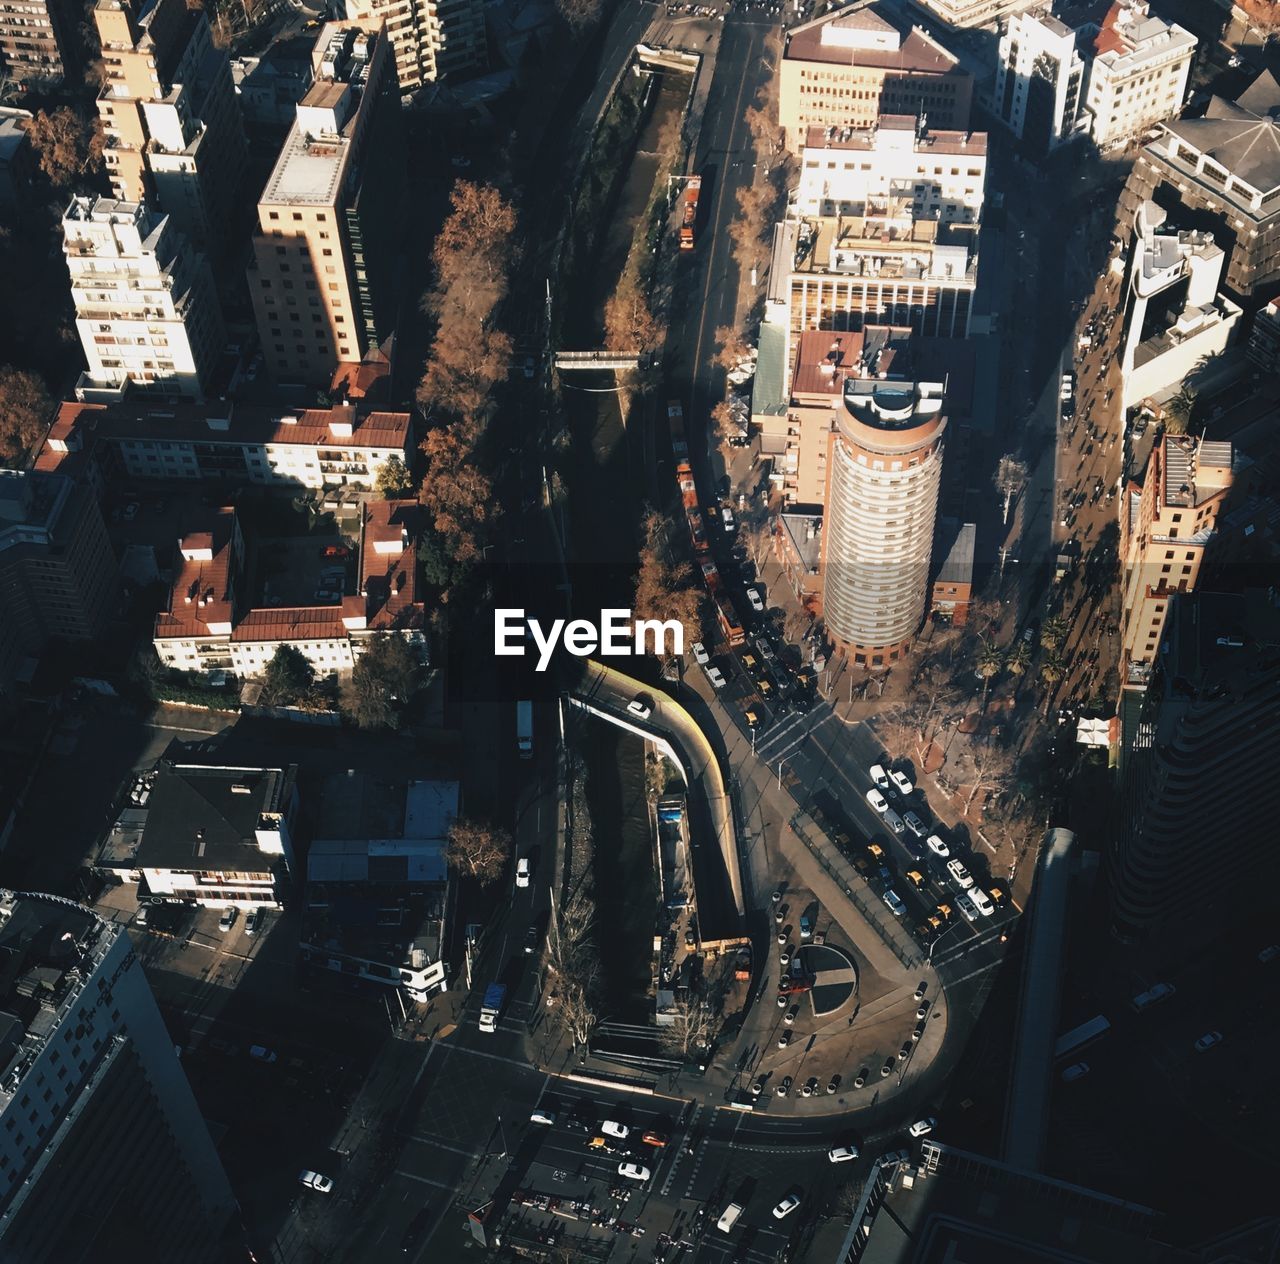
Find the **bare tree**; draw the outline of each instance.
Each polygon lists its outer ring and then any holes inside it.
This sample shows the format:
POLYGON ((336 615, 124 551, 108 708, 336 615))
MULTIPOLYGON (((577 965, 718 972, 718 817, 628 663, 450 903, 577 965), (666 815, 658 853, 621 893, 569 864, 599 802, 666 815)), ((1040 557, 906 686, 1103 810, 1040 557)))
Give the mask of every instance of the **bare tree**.
POLYGON ((722 400, 713 406, 710 413, 712 432, 717 448, 724 454, 730 450, 730 439, 741 431, 741 424, 728 400, 722 400))
POLYGON ((716 358, 718 363, 726 369, 733 369, 749 357, 751 352, 751 346, 744 335, 732 326, 722 326, 715 329, 715 339, 720 348, 716 358))
POLYGON ((762 570, 772 552, 774 532, 772 519, 766 520, 743 527, 739 532, 739 537, 745 547, 748 558, 758 573, 762 570))
POLYGON ((637 618, 662 621, 677 620, 683 625, 685 644, 691 644, 699 639, 701 594, 692 581, 692 573, 687 562, 671 558, 665 536, 665 521, 660 513, 650 510, 644 518, 645 539, 640 551, 640 564, 637 576, 634 611, 637 618))
POLYGON ((804 606, 788 608, 783 625, 783 633, 787 640, 799 641, 808 631, 812 626, 814 617, 811 611, 804 606))
POLYGON ((1018 496, 1026 485, 1028 474, 1026 465, 1010 453, 1000 458, 994 479, 995 486, 1002 496, 1002 510, 1003 522, 1007 524, 1012 501, 1018 496))
POLYGON ((510 835, 500 828, 472 821, 456 820, 450 828, 446 850, 446 861, 465 876, 477 879, 483 885, 490 885, 502 875, 510 858, 512 844, 510 835))
POLYGON ((665 1050, 687 1059, 690 1053, 710 1046, 718 1031, 718 1018, 706 1000, 701 997, 686 994, 677 998, 669 1015, 675 1021, 657 1028, 659 1044, 665 1050))
POLYGON ((973 772, 966 775, 969 788, 961 813, 967 815, 974 801, 980 794, 984 796, 1002 790, 1007 783, 1012 770, 1012 762, 1008 752, 990 740, 981 741, 975 740, 971 747, 973 758, 973 772))
POLYGON ((575 1050, 587 1045, 599 1019, 595 998, 598 989, 599 975, 598 965, 593 958, 582 962, 578 971, 572 978, 561 980, 556 991, 556 1011, 559 1024, 572 1040, 575 1050))

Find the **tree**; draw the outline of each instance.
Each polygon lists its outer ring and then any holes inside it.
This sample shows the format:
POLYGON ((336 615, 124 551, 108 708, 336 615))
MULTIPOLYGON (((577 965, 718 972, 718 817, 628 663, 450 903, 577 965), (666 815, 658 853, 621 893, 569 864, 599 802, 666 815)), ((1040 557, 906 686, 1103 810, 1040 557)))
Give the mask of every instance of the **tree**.
POLYGON ((814 619, 813 613, 805 606, 798 607, 788 607, 783 626, 783 634, 787 640, 799 642, 812 626, 814 619))
POLYGON ((1006 783, 1011 772, 1011 761, 1007 752, 990 740, 974 742, 972 748, 974 771, 967 776, 969 791, 962 809, 962 814, 967 815, 975 799, 980 794, 984 795, 1001 790, 1006 783))
POLYGON ((101 168, 105 145, 105 136, 100 119, 87 120, 70 106, 63 106, 51 112, 38 112, 23 124, 38 159, 40 168, 57 189, 65 188, 83 176, 101 168))
POLYGON ((473 562, 482 555, 486 535, 497 515, 492 480, 479 466, 474 454, 481 434, 479 424, 472 420, 462 420, 438 427, 428 433, 421 446, 427 458, 427 469, 420 491, 420 500, 432 515, 434 528, 454 560, 464 564, 473 562))
POLYGON ((700 591, 694 587, 687 562, 674 563, 670 558, 665 541, 665 523, 661 514, 650 510, 644 518, 645 539, 640 552, 633 612, 637 619, 665 621, 678 620, 684 628, 684 641, 686 645, 698 640, 700 635, 700 591))
POLYGON ((749 560, 758 573, 762 571, 773 550, 774 527, 771 518, 764 521, 742 526, 739 531, 739 537, 745 548, 749 560))
POLYGON ((50 420, 53 404, 43 382, 35 373, 4 365, 0 370, 0 463, 17 468, 22 467, 29 453, 43 437, 50 420))
POLYGON ((386 499, 399 499, 413 495, 414 490, 411 473, 400 456, 393 454, 379 467, 375 484, 376 490, 386 499))
POLYGON ((983 691, 980 711, 984 712, 991 681, 997 675, 1004 665, 1004 656, 996 644, 984 640, 974 669, 983 682, 983 691))
POLYGON ((514 260, 517 220, 514 209, 495 187, 463 180, 455 183, 450 196, 451 210, 435 238, 431 254, 436 276, 435 288, 423 305, 438 314, 442 303, 454 305, 454 316, 468 314, 483 324, 506 294, 510 269, 514 260))
POLYGON ((556 8, 570 29, 576 34, 584 31, 598 22, 602 12, 602 0, 556 0, 556 8))
POLYGON ((310 661, 295 647, 283 642, 277 649, 265 670, 261 698, 264 706, 290 706, 308 697, 314 684, 315 674, 310 661))
POLYGON ((1052 687, 1062 680, 1065 674, 1065 666, 1061 659, 1054 654, 1048 654, 1041 664, 1040 675, 1045 684, 1052 687))
POLYGON ((746 337, 732 326, 721 326, 716 329, 714 337, 720 348, 716 357, 718 363, 727 370, 731 370, 750 357, 752 348, 746 337))
POLYGON ((690 1054, 708 1048, 714 1040, 718 1027, 717 1018, 708 1002, 704 998, 686 994, 675 1000, 674 1006, 663 1015, 674 1020, 670 1024, 657 1026, 657 1035, 660 1047, 687 1060, 690 1054))
POLYGON ((417 401, 427 410, 435 407, 460 416, 483 417, 489 407, 492 390, 509 372, 513 356, 513 344, 510 336, 500 330, 477 324, 464 317, 452 318, 446 312, 432 346, 431 356, 417 390, 417 401))
POLYGON ((1002 498, 1002 521, 1007 524, 1012 501, 1025 487, 1028 473, 1026 465, 1011 454, 1006 454, 1000 458, 994 480, 995 485, 1002 498))
POLYGON ((718 448, 723 452, 729 450, 729 439, 740 433, 743 427, 738 415, 734 411, 728 400, 722 400, 713 406, 710 414, 713 436, 718 448))
POLYGON ((357 660, 343 693, 344 710, 357 726, 365 729, 398 728, 402 721, 403 711, 421 685, 422 669, 413 648, 402 636, 379 632, 368 644, 357 660))
POLYGON ((1190 428, 1198 397, 1196 392, 1184 382, 1175 394, 1163 405, 1161 410, 1165 429, 1168 434, 1175 435, 1185 434, 1190 428))
POLYGON ((604 314, 605 340, 610 350, 627 353, 643 352, 655 348, 660 340, 660 327, 641 288, 638 278, 629 268, 620 280, 617 288, 606 304, 604 314))
POLYGON ((450 826, 445 854, 448 864, 463 876, 474 879, 486 887, 502 877, 510 858, 512 842, 509 834, 501 828, 472 821, 457 819, 450 826))
POLYGON ((1020 677, 1026 670, 1030 663, 1031 655, 1030 645, 1020 638, 1006 656, 1004 666, 1012 675, 1020 677))

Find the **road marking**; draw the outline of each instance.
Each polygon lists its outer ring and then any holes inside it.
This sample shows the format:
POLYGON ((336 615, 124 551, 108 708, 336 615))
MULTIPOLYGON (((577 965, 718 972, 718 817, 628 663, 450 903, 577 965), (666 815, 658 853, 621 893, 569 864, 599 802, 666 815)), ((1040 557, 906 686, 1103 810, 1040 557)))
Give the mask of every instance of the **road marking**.
POLYGON ((453 1190, 457 1186, 457 1181, 448 1183, 435 1180, 397 1168, 395 1174, 404 1178, 445 1190, 453 1190))
POLYGON ((408 1139, 437 1148, 447 1150, 470 1157, 477 1153, 474 1149, 467 1149, 441 1140, 434 1134, 426 1133, 410 1132, 403 1135, 408 1139))
POLYGON ((502 1063, 528 1070, 532 1069, 527 1061, 520 1059, 463 1046, 445 1044, 445 1048, 456 1054, 464 1054, 502 1063))

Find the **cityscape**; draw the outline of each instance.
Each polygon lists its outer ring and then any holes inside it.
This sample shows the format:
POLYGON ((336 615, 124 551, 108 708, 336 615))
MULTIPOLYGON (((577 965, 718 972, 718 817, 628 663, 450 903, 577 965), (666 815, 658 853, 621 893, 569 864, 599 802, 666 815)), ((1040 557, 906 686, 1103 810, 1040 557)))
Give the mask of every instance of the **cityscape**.
POLYGON ((1280 0, 0 0, 0 1264, 587 1264, 1268 1264, 1280 1259, 1277 1048, 1280 852, 1266 824, 1280 797, 1280 0))

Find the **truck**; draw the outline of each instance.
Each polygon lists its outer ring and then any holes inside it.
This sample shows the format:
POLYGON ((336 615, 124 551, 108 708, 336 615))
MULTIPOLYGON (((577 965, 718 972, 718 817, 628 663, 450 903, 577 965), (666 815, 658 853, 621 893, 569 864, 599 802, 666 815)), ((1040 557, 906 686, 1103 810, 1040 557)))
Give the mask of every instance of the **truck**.
POLYGON ((684 191, 682 219, 679 231, 679 250, 690 251, 695 248, 695 234, 701 183, 700 176, 694 176, 689 178, 684 191))
POLYGON ((507 989, 505 984, 498 982, 491 982, 486 988, 482 1002, 479 1020, 479 1030, 486 1032, 496 1032, 498 1019, 505 1001, 507 989))
POLYGON ((516 722, 517 744, 519 756, 523 759, 531 759, 533 752, 533 724, 532 701, 522 700, 516 703, 516 722))

